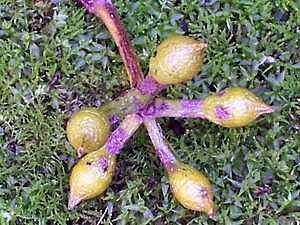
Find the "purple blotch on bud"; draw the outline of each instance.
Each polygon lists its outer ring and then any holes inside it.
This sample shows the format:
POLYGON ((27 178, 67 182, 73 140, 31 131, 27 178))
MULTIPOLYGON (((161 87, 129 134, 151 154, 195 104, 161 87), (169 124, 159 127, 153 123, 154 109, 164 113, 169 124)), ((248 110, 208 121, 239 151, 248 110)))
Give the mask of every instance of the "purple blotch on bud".
POLYGON ((98 163, 102 171, 102 173, 106 173, 107 171, 108 165, 108 161, 106 157, 101 157, 98 159, 98 163))
POLYGON ((228 120, 230 118, 230 114, 225 108, 221 106, 217 106, 216 108, 215 106, 215 113, 218 118, 222 120, 228 120))

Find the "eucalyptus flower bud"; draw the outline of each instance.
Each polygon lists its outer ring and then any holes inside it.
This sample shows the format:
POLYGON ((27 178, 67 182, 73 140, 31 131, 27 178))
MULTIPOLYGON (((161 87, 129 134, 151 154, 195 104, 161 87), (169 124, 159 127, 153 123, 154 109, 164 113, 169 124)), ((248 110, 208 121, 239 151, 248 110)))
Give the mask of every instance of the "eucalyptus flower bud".
POLYGON ((207 43, 202 43, 191 38, 186 36, 174 36, 162 42, 156 49, 150 60, 149 67, 149 73, 159 84, 166 85, 171 84, 175 84, 188 81, 197 74, 200 70, 203 63, 204 54, 204 50, 207 46, 207 43))
POLYGON ((71 210, 82 201, 90 199, 95 197, 103 193, 107 189, 111 182, 115 167, 116 161, 116 157, 109 155, 105 149, 100 149, 90 153, 81 159, 79 161, 73 169, 71 174, 70 181, 70 193, 68 203, 68 209, 71 210))
POLYGON ((212 187, 208 179, 200 172, 191 166, 184 164, 180 163, 172 170, 167 170, 169 175, 169 180, 171 187, 171 189, 175 197, 184 207, 192 210, 204 212, 211 218, 214 216, 214 211, 213 194, 212 187))
POLYGON ((206 118, 211 121, 224 127, 232 128, 245 126, 254 120, 259 116, 266 113, 270 113, 274 112, 271 106, 264 103, 257 97, 252 93, 246 89, 242 88, 228 88, 220 92, 207 97, 203 102, 202 110, 206 118))
POLYGON ((110 132, 110 126, 109 117, 100 110, 96 108, 86 107, 73 114, 71 118, 68 122, 66 132, 67 130, 67 137, 70 143, 76 150, 79 157, 83 156, 82 155, 96 150, 103 146, 107 139, 110 132))

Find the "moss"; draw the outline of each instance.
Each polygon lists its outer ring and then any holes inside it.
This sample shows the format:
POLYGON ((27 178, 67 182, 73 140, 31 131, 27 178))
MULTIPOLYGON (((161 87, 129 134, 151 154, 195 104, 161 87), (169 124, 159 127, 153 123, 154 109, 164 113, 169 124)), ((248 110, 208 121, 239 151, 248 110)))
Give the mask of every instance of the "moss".
MULTIPOLYGON (((170 194, 166 175, 155 154, 145 130, 140 129, 117 159, 118 164, 112 184, 104 195, 82 204, 73 212, 67 211, 67 197, 70 169, 77 160, 76 155, 66 139, 65 129, 67 120, 74 111, 83 106, 98 106, 115 98, 129 87, 126 71, 115 45, 101 23, 73 1, 61 0, 52 2, 19 0, 14 2, 0 0, 0 7, 0 156, 0 224, 96 224, 104 213, 104 224, 215 224, 203 215, 184 209, 170 194), (56 73, 59 77, 58 83, 49 87, 56 73)), ((216 221, 220 224, 251 224, 261 222, 268 224, 295 224, 299 216, 299 193, 297 183, 299 172, 299 92, 299 5, 294 1, 180 1, 131 1, 117 0, 115 3, 135 45, 144 71, 148 70, 148 61, 157 43, 176 33, 188 35, 199 40, 205 40, 209 45, 201 74, 186 84, 169 87, 162 95, 172 98, 201 98, 227 87, 239 86, 248 88, 277 109, 275 114, 263 117, 245 128, 225 129, 211 123, 194 119, 177 121, 184 131, 182 136, 176 136, 168 119, 160 119, 166 135, 178 154, 183 160, 208 175, 215 191, 216 221)))

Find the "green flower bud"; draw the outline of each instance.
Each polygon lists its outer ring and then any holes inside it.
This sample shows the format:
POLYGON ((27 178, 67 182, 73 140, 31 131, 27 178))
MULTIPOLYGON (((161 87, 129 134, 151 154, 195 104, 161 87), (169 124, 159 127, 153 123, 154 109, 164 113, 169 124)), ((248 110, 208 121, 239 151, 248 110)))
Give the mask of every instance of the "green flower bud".
POLYGON ((166 85, 171 84, 175 84, 188 81, 197 74, 200 70, 203 62, 204 54, 204 50, 207 46, 207 44, 197 41, 189 37, 183 36, 174 36, 162 42, 157 48, 150 60, 149 67, 149 73, 159 84, 166 85))
POLYGON ((103 146, 107 139, 110 132, 110 126, 109 117, 103 113, 103 112, 96 108, 86 107, 73 114, 71 118, 68 122, 66 132, 67 130, 67 137, 70 143, 76 150, 79 157, 83 156, 82 155, 96 150, 103 146))
POLYGON ((171 189, 175 197, 184 207, 192 210, 204 212, 211 218, 214 216, 214 211, 213 194, 212 187, 208 179, 200 172, 191 166, 184 164, 180 163, 176 165, 174 170, 167 170, 169 175, 169 180, 171 187, 171 189))
POLYGON ((242 88, 227 88, 221 92, 210 96, 206 98, 203 102, 202 109, 206 118, 211 121, 224 127, 232 128, 245 126, 254 120, 259 116, 266 113, 271 113, 275 111, 270 106, 265 104, 252 93, 246 89, 242 88))
POLYGON ((71 174, 70 181, 70 192, 68 204, 68 209, 71 210, 78 204, 82 201, 93 198, 103 193, 107 189, 111 182, 114 170, 115 169, 116 157, 109 155, 107 151, 103 149, 98 150, 88 154, 79 161, 73 169, 71 174))

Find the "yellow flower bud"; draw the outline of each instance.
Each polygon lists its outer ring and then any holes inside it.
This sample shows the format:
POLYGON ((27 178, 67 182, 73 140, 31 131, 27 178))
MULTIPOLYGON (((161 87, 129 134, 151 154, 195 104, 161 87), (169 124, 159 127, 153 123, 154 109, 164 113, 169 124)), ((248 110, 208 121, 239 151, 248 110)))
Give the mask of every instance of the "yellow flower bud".
POLYGON ((208 179, 200 172, 191 166, 181 163, 176 166, 174 170, 167 170, 169 175, 169 180, 171 187, 171 189, 175 197, 184 207, 192 210, 204 212, 211 218, 214 216, 214 211, 213 194, 212 187, 208 179))
POLYGON ((88 154, 79 161, 73 169, 71 174, 70 181, 70 192, 68 204, 68 209, 71 210, 78 204, 82 201, 93 198, 103 193, 107 189, 111 182, 114 170, 115 169, 116 157, 109 155, 105 149, 99 149, 99 150, 92 152, 88 154))
POLYGON ((202 109, 206 118, 211 121, 224 127, 232 128, 245 126, 254 120, 259 116, 266 113, 271 113, 275 111, 272 108, 264 103, 257 97, 252 93, 246 89, 242 88, 228 88, 218 93, 217 93, 207 97, 203 102, 202 109))
POLYGON ((189 37, 185 36, 174 36, 162 42, 157 48, 150 60, 149 67, 149 73, 159 84, 166 85, 171 84, 175 84, 188 81, 197 74, 200 70, 203 62, 204 54, 204 50, 207 46, 207 44, 197 41, 189 37))
POLYGON ((73 114, 71 118, 68 122, 66 132, 67 130, 67 137, 70 143, 76 150, 79 157, 86 153, 88 153, 96 150, 103 146, 107 139, 110 131, 110 124, 108 116, 103 113, 103 112, 96 108, 86 107, 73 114))

